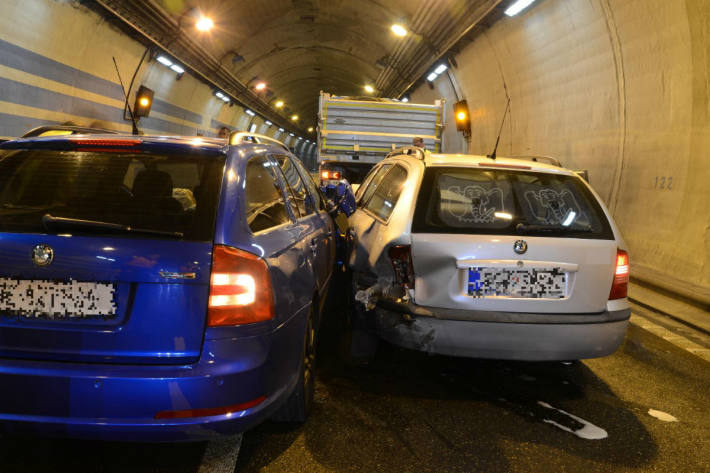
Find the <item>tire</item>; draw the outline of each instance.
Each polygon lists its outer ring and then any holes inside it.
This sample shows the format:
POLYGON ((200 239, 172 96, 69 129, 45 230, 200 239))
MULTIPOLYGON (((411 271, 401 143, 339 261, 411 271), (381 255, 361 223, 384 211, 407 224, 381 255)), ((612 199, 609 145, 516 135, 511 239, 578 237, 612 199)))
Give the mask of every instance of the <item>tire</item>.
POLYGON ((277 412, 272 419, 278 422, 294 422, 303 423, 307 418, 312 408, 314 400, 315 380, 316 346, 316 335, 314 305, 312 304, 308 316, 299 373, 299 378, 296 387, 285 403, 277 412))

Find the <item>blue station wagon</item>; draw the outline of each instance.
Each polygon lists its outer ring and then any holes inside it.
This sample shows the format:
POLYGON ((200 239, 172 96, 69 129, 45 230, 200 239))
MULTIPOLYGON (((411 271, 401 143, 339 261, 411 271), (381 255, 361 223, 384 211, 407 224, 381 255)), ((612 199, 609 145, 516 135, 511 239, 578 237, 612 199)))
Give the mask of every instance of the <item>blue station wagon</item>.
POLYGON ((315 339, 335 259, 334 226, 320 191, 298 159, 280 142, 255 134, 235 133, 228 140, 122 135, 78 135, 14 140, 0 144, 0 431, 110 440, 153 441, 191 441, 244 431, 268 418, 303 422, 313 400, 315 339))

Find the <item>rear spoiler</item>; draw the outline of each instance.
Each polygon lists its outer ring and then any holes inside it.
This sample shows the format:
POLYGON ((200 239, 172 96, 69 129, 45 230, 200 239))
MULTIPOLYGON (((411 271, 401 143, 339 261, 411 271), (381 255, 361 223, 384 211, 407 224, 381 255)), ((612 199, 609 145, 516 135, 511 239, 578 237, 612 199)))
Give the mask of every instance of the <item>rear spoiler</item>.
POLYGON ((27 138, 44 136, 55 135, 93 134, 118 134, 118 131, 95 128, 74 126, 54 125, 46 125, 33 128, 20 137, 23 138, 27 138))

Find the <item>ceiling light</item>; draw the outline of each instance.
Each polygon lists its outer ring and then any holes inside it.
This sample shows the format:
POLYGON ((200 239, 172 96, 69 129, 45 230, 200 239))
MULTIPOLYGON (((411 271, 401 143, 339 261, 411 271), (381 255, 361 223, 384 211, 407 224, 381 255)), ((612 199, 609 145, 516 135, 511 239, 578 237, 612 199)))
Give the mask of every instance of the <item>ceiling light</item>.
POLYGON ((299 118, 299 116, 295 114, 291 116, 291 120, 293 121, 297 121, 299 118))
POLYGON ((259 82, 254 86, 255 90, 260 91, 264 90, 266 87, 266 83, 264 82, 259 82))
POLYGON ((400 24, 393 24, 391 27, 392 32, 397 36, 399 37, 403 37, 407 35, 408 33, 407 29, 402 25, 400 24))
POLYGON ((211 30, 214 26, 214 23, 212 19, 208 17, 202 16, 201 16, 195 25, 197 30, 203 32, 207 32, 211 30))
POLYGON ((170 69, 179 74, 183 74, 185 71, 182 67, 177 64, 172 64, 174 65, 170 66, 170 69))
POLYGON ((276 108, 282 108, 284 106, 284 102, 280 100, 276 102, 275 105, 276 108))
POLYGON ((431 72, 427 77, 427 81, 432 82, 438 77, 438 74, 435 72, 431 72))
POLYGON ((247 114, 253 117, 254 115, 255 117, 255 112, 254 112, 249 109, 245 109, 246 114, 247 114))
POLYGON ((444 64, 442 64, 438 66, 434 71, 436 74, 440 74, 447 70, 447 66, 444 64))
POLYGON ((518 0, 512 4, 508 9, 506 9, 504 13, 508 16, 511 17, 517 14, 524 9, 530 5, 536 0, 518 0))
POLYGON ((313 132, 314 130, 314 128, 313 127, 309 127, 308 130, 308 132, 313 132))
POLYGON ((400 99, 400 101, 405 103, 409 102, 409 98, 405 96, 400 99))
POLYGON ((293 133, 289 133, 290 136, 293 137, 296 135, 293 133))
POLYGON ((173 65, 172 61, 167 58, 167 57, 161 55, 157 57, 157 61, 166 66, 169 67, 173 65))
POLYGON ((365 91, 370 94, 374 92, 375 90, 370 84, 364 86, 365 91))
POLYGON ((279 132, 282 132, 282 134, 285 130, 283 128, 279 128, 279 132))
POLYGON ((271 121, 267 120, 266 119, 265 123, 267 126, 271 126, 274 124, 271 121))

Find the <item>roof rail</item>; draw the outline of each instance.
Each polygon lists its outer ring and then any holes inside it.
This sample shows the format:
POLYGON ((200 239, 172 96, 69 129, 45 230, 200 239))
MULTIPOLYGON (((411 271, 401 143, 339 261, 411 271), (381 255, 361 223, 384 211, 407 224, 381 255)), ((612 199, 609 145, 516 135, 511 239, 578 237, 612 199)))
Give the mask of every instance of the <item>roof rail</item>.
POLYGON ((413 156, 421 160, 424 160, 426 155, 426 150, 416 146, 402 146, 404 147, 397 148, 387 154, 385 158, 388 158, 395 155, 403 155, 401 154, 413 156))
POLYGON ((97 128, 62 125, 44 125, 32 129, 25 133, 22 138, 38 137, 41 136, 58 135, 85 134, 117 134, 117 131, 97 128))
POLYGON ((244 143, 271 144, 275 144, 280 146, 287 150, 289 150, 287 146, 282 142, 273 138, 260 134, 245 132, 232 132, 229 137, 229 141, 228 141, 230 145, 236 145, 244 143))

